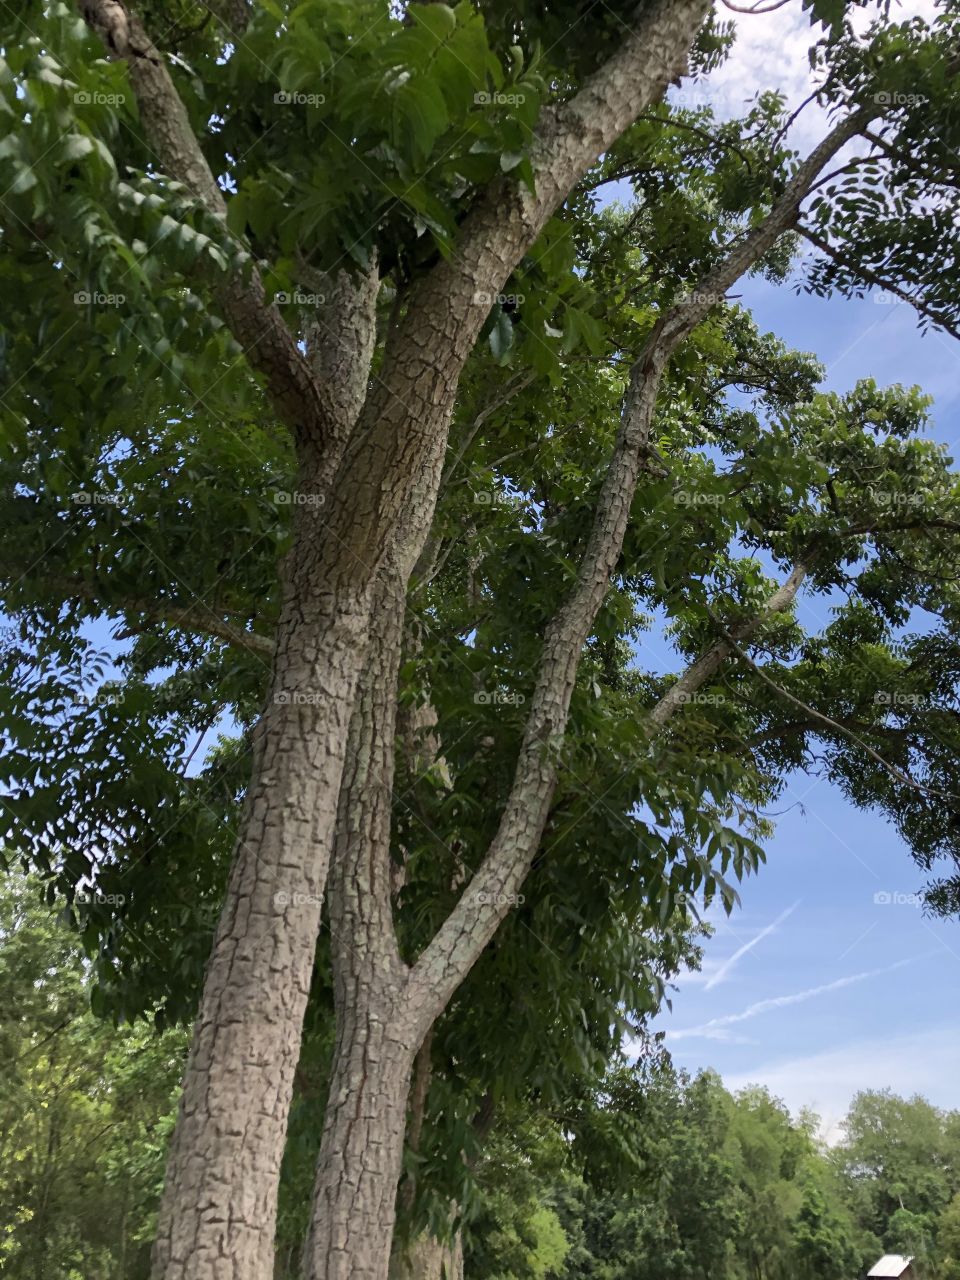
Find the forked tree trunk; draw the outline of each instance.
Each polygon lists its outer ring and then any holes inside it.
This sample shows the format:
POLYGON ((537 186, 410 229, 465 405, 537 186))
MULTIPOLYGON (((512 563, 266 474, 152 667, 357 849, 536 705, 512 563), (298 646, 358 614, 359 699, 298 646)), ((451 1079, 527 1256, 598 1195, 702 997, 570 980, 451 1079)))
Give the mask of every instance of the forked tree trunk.
MULTIPOLYGON (((317 378, 276 308, 269 304, 259 272, 226 278, 218 297, 227 321, 302 451, 332 447, 328 475, 346 444, 335 484, 315 486, 329 496, 322 561, 301 520, 279 633, 271 701, 257 729, 255 764, 228 894, 208 968, 169 1165, 155 1249, 154 1280, 266 1280, 271 1273, 278 1176, 349 723, 357 728, 360 760, 376 758, 377 737, 352 711, 354 689, 367 638, 368 590, 407 512, 430 521, 461 370, 482 328, 490 302, 585 171, 685 67, 689 44, 709 6, 708 0, 660 0, 645 9, 618 49, 573 99, 546 113, 530 145, 536 194, 503 177, 465 219, 454 258, 443 260, 406 294, 406 311, 387 339, 383 363, 349 443, 340 428, 353 424, 342 412, 367 386, 367 359, 346 359, 352 391, 331 397, 326 380, 344 386, 337 360, 327 361, 329 379, 317 378)), ((398 958, 390 915, 389 856, 367 859, 367 826, 349 830, 350 806, 340 804, 342 845, 334 953, 340 1032, 331 1101, 319 1166, 308 1266, 310 1278, 386 1276, 410 1067, 418 1043, 443 1004, 426 996, 435 972, 450 993, 495 923, 446 931, 420 968, 417 998, 407 1001, 408 974, 398 958)), ((121 0, 83 0, 81 11, 113 56, 125 60, 148 140, 162 165, 220 218, 226 204, 160 53, 121 0)), ((398 577, 401 602, 412 561, 398 577)), ((395 686, 380 711, 395 712, 395 686)), ((392 722, 389 758, 378 763, 392 774, 392 722)))
POLYGON ((263 1280, 272 1275, 278 1180, 303 1019, 309 989, 348 730, 369 605, 366 599, 304 593, 303 578, 311 573, 310 512, 302 515, 289 571, 271 692, 255 732, 254 765, 225 902, 208 966, 168 1163, 153 1260, 153 1280, 263 1280))

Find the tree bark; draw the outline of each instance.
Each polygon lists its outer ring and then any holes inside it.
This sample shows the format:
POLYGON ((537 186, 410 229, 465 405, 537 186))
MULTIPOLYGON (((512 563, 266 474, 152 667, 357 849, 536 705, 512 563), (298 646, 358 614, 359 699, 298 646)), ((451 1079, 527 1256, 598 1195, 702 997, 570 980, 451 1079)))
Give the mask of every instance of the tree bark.
POLYGON ((298 530, 288 571, 271 692, 254 734, 254 765, 225 903, 205 976, 203 996, 183 1086, 178 1120, 168 1162, 152 1265, 155 1280, 258 1280, 272 1274, 277 1191, 288 1113, 313 962, 353 697, 361 659, 369 604, 363 595, 303 590, 315 571, 314 513, 305 509, 298 517, 298 530))
POLYGON ((411 567, 407 541, 377 580, 373 600, 371 636, 350 724, 349 761, 341 793, 329 889, 337 1037, 317 1171, 310 1231, 306 1246, 304 1271, 309 1280, 385 1280, 393 1229, 412 1065, 419 1045, 401 1014, 408 969, 400 957, 392 921, 390 839, 398 676, 405 605, 404 586, 411 567))
POLYGON ((388 1280, 464 1280, 464 1262, 462 1236, 458 1230, 450 1243, 446 1243, 426 1234, 418 1237, 407 1252, 395 1256, 391 1262, 388 1280))

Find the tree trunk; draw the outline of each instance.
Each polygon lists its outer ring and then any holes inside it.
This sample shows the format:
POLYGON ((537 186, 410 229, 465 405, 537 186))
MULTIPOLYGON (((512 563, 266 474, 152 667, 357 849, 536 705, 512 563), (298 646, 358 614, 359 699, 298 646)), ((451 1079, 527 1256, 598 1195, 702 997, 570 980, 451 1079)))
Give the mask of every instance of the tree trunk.
POLYGON ((388 1280, 463 1280, 464 1272, 462 1235, 458 1230, 448 1244, 425 1234, 417 1238, 406 1252, 397 1254, 392 1260, 388 1280))
POLYGON ((254 765, 225 902, 208 966, 168 1164, 153 1259, 153 1280, 262 1280, 272 1274, 277 1191, 290 1099, 311 975, 352 705, 370 604, 362 593, 317 592, 315 512, 299 512, 293 552, 285 569, 285 604, 280 624, 271 692, 254 734, 254 765))
MULTIPOLYGON (((312 1280, 385 1280, 394 1223, 412 1065, 418 1045, 400 1032, 398 1018, 407 972, 398 952, 392 919, 389 841, 394 770, 397 688, 409 555, 402 548, 381 571, 374 588, 369 639, 351 718, 346 768, 339 803, 329 890, 337 1035, 303 1271, 312 1280)), ((411 517, 414 524, 425 518, 418 509, 411 517)))
POLYGON ((311 1233, 308 1240, 305 1272, 309 1280, 386 1280, 395 1218, 396 1193, 401 1169, 406 1111, 414 1049, 398 1030, 390 996, 382 1003, 382 992, 368 1003, 337 1010, 341 1019, 317 1175, 311 1233))

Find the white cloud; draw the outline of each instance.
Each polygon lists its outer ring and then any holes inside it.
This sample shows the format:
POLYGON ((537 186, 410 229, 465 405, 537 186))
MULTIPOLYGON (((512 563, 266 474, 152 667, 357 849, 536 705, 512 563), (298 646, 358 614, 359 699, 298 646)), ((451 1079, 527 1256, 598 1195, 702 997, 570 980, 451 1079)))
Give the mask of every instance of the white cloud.
POLYGON ((840 1124, 854 1095, 860 1090, 889 1088, 905 1097, 920 1093, 936 1105, 948 1108, 960 1108, 960 1029, 952 1026, 889 1038, 856 1041, 842 1047, 807 1056, 771 1062, 725 1077, 725 1085, 733 1091, 756 1083, 764 1086, 785 1102, 795 1115, 802 1107, 810 1107, 820 1115, 826 1140, 836 1142, 841 1135, 840 1124))
MULTIPOLYGON (((709 103, 722 119, 729 119, 742 115, 757 91, 774 90, 784 95, 788 111, 796 110, 816 87, 807 52, 822 36, 822 28, 811 26, 808 15, 798 4, 766 14, 735 15, 719 9, 720 18, 734 18, 737 35, 730 58, 703 82, 686 83, 677 93, 676 100, 694 106, 709 103)), ((791 142, 804 153, 822 137, 827 123, 827 116, 815 103, 805 108, 791 134, 791 142)), ((930 22, 937 14, 935 0, 901 0, 892 7, 891 19, 898 22, 917 16, 930 22)), ((855 28, 861 33, 878 14, 879 6, 871 5, 853 12, 855 28)))

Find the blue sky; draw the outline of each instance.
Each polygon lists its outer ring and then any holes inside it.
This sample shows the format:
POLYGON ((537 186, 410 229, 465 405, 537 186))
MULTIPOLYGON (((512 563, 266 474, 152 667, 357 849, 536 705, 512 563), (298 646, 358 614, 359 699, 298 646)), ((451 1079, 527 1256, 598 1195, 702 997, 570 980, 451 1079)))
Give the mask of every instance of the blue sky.
MULTIPOLYGON (((710 917, 718 932, 707 945, 703 975, 686 975, 674 996, 673 1011, 658 1021, 676 1062, 688 1068, 714 1067, 732 1088, 754 1082, 766 1084, 792 1107, 813 1106, 831 1137, 856 1089, 890 1087, 901 1093, 921 1092, 942 1106, 960 1107, 960 923, 929 920, 911 898, 924 879, 895 831, 881 818, 855 811, 831 784, 800 776, 793 778, 780 808, 793 807, 779 819, 766 867, 741 889, 742 907, 728 921, 718 913, 710 917)), ((797 348, 815 353, 827 367, 826 386, 844 391, 860 377, 918 385, 935 397, 933 435, 960 454, 960 344, 940 333, 919 334, 912 310, 871 297, 862 301, 820 300, 754 279, 737 288, 761 325, 797 348)), ((807 73, 796 66, 800 40, 785 40, 792 93, 807 73)), ((803 598, 799 611, 811 626, 824 621, 827 604, 803 598)), ((779 49, 766 48, 774 65, 766 82, 775 84, 779 49)), ((902 13, 928 12, 929 5, 903 5, 902 13)))
MULTIPOLYGON (((924 878, 895 831, 884 819, 855 810, 830 783, 799 775, 791 779, 764 868, 741 888, 742 905, 729 920, 720 912, 710 914, 717 933, 706 945, 704 973, 682 978, 671 1011, 657 1022, 677 1063, 690 1069, 714 1067, 732 1088, 754 1082, 766 1084, 795 1110, 808 1105, 819 1112, 831 1137, 857 1088, 889 1087, 904 1093, 921 1092, 940 1105, 960 1108, 960 922, 929 920, 913 899, 924 878)), ((799 349, 815 352, 827 366, 826 385, 841 391, 867 375, 883 383, 917 384, 935 396, 932 433, 956 454, 960 451, 960 344, 938 333, 919 334, 913 312, 906 306, 875 301, 819 300, 755 279, 737 287, 759 323, 799 349)), ((812 627, 825 622, 827 605, 806 597, 800 601, 800 613, 812 627)))

